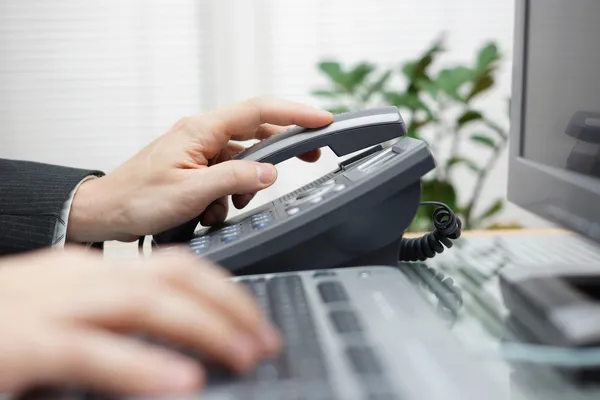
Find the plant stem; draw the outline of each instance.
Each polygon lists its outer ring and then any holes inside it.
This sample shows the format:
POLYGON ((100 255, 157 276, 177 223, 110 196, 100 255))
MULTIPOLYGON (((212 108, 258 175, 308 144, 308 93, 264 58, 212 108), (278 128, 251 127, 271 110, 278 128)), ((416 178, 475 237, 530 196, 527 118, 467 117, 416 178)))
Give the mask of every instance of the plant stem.
POLYGON ((494 131, 499 134, 499 136, 504 140, 502 141, 506 141, 508 137, 508 134, 498 125, 494 122, 486 118, 482 119, 483 124, 494 131))
POLYGON ((460 142, 459 137, 460 139, 460 128, 457 126, 453 133, 453 137, 452 142, 450 153, 450 159, 457 157, 459 150, 459 146, 460 142))
POLYGON ((484 183, 489 173, 497 161, 499 157, 501 152, 505 147, 507 141, 503 140, 502 144, 495 149, 493 153, 488 160, 483 169, 479 173, 477 177, 476 182, 474 189, 464 213, 464 219, 465 229, 469 229, 472 225, 472 218, 473 211, 475 206, 479 200, 484 183))

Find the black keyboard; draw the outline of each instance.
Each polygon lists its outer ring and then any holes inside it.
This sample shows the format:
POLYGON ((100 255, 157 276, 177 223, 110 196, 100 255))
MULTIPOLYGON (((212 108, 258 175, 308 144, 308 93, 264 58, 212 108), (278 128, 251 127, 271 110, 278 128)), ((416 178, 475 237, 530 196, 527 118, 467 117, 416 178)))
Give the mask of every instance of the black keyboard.
MULTIPOLYGON (((328 378, 329 374, 323 350, 306 294, 302 278, 296 274, 269 278, 250 278, 242 279, 238 282, 247 287, 265 313, 281 332, 284 344, 282 351, 277 358, 263 362, 247 376, 236 375, 221 367, 211 365, 207 366, 208 376, 208 386, 227 384, 233 386, 240 385, 240 391, 245 399, 257 398, 290 398, 290 390, 297 392, 298 399, 336 399, 328 378)), ((360 338, 364 330, 359 318, 351 309, 351 300, 340 281, 328 280, 318 283, 317 288, 324 306, 335 305, 329 312, 330 320, 335 332, 340 335, 340 344, 345 346, 346 361, 355 374, 358 381, 363 380, 365 391, 365 399, 396 399, 387 383, 384 371, 374 350, 364 341, 356 340, 357 334, 360 338), (353 335, 352 345, 346 345, 343 340, 343 335, 353 335)))

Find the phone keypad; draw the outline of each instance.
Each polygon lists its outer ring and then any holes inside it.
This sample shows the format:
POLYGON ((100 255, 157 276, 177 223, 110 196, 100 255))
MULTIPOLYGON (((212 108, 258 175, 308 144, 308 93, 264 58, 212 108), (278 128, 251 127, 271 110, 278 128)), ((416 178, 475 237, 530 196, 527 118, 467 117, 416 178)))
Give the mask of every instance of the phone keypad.
MULTIPOLYGON (((251 233, 263 231, 276 222, 277 218, 277 213, 275 208, 260 211, 232 225, 226 226, 220 229, 192 239, 189 244, 192 250, 200 255, 208 252, 209 250, 233 243, 251 233)), ((280 199, 279 202, 283 204, 285 208, 281 210, 281 216, 291 217, 305 210, 309 209, 342 191, 346 189, 348 184, 347 180, 343 177, 336 178, 335 174, 326 177, 314 182, 295 192, 292 197, 286 194, 286 200, 280 199)))
POLYGON ((195 252, 198 254, 201 254, 207 251, 210 246, 212 238, 209 236, 201 236, 196 238, 195 238, 190 241, 190 248, 195 252))
POLYGON ((232 242, 238 239, 241 235, 243 231, 242 225, 240 224, 235 224, 237 225, 228 226, 220 230, 221 242, 225 244, 232 242))
POLYGON ((254 230, 260 230, 264 229, 270 225, 273 220, 273 213, 271 210, 267 210, 254 215, 250 217, 251 225, 254 230))

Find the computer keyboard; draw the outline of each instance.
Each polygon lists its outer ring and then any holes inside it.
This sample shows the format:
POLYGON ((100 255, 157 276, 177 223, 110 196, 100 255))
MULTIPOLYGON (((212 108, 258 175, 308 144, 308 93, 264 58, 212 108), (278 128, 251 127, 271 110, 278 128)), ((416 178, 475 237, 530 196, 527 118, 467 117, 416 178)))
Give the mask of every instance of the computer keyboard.
MULTIPOLYGON (((269 278, 261 277, 239 279, 238 282, 245 286, 255 297, 262 310, 279 329, 282 335, 284 346, 277 358, 263 362, 249 374, 244 376, 235 375, 221 367, 215 366, 208 366, 208 388, 223 385, 243 385, 244 399, 265 399, 277 392, 273 384, 283 384, 284 389, 280 399, 336 399, 332 386, 322 346, 303 282, 300 276, 293 274, 269 278), (290 397, 289 389, 297 392, 297 396, 290 397)), ((386 391, 385 372, 375 351, 361 334, 363 330, 359 317, 351 308, 351 300, 342 282, 332 279, 326 279, 316 285, 322 304, 334 306, 329 312, 330 321, 338 335, 353 335, 352 344, 347 345, 344 353, 349 367, 356 375, 358 380, 363 379, 365 391, 370 392, 364 399, 397 399, 390 387, 386 391), (370 390, 374 378, 377 382, 377 386, 370 390)))

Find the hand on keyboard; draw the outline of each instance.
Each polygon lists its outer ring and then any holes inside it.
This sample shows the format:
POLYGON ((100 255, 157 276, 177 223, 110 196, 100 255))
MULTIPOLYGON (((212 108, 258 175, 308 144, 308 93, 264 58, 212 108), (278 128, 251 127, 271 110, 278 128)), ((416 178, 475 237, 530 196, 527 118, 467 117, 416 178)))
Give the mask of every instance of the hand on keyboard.
POLYGON ((186 253, 154 256, 148 261, 108 262, 89 252, 61 252, 41 252, 37 254, 3 258, 0 265, 0 393, 16 392, 35 386, 78 386, 103 392, 138 395, 152 395, 182 393, 199 389, 206 379, 200 363, 178 352, 130 337, 127 333, 148 335, 193 349, 235 371, 250 370, 259 362, 275 355, 279 348, 279 334, 266 323, 261 311, 249 293, 231 281, 225 273, 206 262, 186 253))

